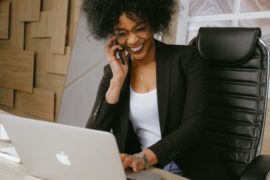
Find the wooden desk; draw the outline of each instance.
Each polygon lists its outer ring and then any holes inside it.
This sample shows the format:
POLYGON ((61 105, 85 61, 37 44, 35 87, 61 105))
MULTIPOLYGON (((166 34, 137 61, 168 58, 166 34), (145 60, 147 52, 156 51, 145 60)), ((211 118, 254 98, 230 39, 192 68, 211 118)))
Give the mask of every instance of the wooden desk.
MULTIPOLYGON (((35 178, 37 177, 30 176, 26 169, 24 168, 22 164, 18 164, 14 162, 1 157, 0 158, 0 179, 17 180, 42 180, 39 178, 35 178)), ((181 177, 162 170, 157 168, 150 168, 150 169, 146 171, 149 171, 162 175, 163 179, 166 180, 186 180, 186 178, 181 177)), ((0 148, 6 147, 10 147, 11 145, 10 143, 6 143, 0 142, 0 148)))

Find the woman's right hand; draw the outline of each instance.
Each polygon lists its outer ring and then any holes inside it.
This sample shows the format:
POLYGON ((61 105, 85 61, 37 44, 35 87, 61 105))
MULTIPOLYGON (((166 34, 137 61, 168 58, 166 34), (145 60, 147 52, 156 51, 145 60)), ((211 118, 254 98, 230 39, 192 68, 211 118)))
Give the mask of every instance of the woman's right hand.
POLYGON ((114 36, 110 37, 105 44, 105 49, 106 55, 108 62, 110 65, 113 75, 112 79, 111 80, 110 85, 105 97, 108 104, 114 104, 118 102, 119 97, 120 93, 123 83, 124 82, 128 72, 128 63, 125 55, 123 55, 123 59, 125 62, 126 63, 122 64, 120 59, 119 61, 115 56, 115 52, 117 49, 121 49, 123 48, 119 45, 115 43, 116 41, 114 36))

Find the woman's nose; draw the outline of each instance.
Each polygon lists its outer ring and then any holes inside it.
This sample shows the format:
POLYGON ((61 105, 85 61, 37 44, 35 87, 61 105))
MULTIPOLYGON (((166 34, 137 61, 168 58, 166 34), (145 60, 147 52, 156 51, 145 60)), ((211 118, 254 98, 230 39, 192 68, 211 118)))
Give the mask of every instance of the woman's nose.
POLYGON ((138 42, 138 38, 134 33, 130 33, 127 40, 127 44, 131 44, 130 45, 136 44, 137 40, 138 42))

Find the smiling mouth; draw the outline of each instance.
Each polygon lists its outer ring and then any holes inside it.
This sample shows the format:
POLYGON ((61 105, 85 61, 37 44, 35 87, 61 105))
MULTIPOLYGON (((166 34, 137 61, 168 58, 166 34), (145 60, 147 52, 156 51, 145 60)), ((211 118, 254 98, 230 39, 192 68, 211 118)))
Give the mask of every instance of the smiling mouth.
POLYGON ((144 44, 143 44, 139 46, 134 48, 130 48, 131 51, 136 53, 142 50, 144 46, 144 44))

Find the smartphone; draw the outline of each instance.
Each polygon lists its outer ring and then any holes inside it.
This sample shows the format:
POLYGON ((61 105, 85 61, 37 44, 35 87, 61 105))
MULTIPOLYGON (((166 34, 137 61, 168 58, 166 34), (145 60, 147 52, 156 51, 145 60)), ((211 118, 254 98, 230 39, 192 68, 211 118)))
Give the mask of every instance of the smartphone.
POLYGON ((115 56, 118 61, 119 59, 122 64, 125 64, 125 59, 124 61, 123 53, 124 53, 126 52, 122 52, 125 50, 121 50, 117 49, 115 52, 115 56))
MULTIPOLYGON (((114 56, 115 54, 116 59, 118 60, 123 64, 125 64, 125 59, 124 61, 125 56, 124 58, 125 54, 125 50, 122 48, 123 49, 118 49, 116 50, 114 56)), ((113 43, 118 44, 116 40, 113 41, 115 42, 113 43)))

